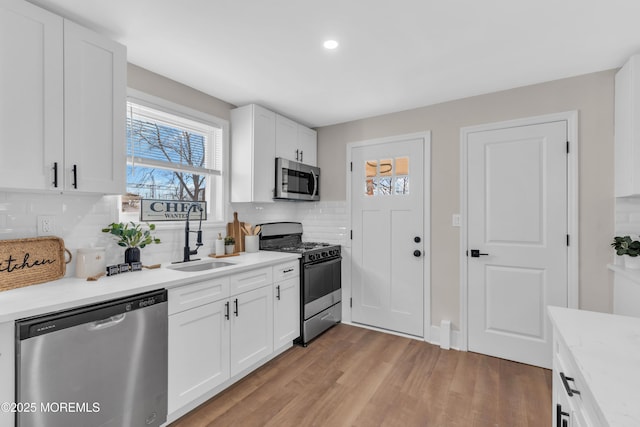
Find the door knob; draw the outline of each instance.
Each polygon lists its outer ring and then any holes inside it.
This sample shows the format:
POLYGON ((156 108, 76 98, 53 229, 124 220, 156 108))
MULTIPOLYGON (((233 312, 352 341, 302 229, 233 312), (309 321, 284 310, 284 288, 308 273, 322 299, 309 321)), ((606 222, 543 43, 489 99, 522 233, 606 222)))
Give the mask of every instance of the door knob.
POLYGON ((419 236, 415 236, 417 237, 414 237, 414 241, 415 243, 419 243, 421 242, 421 238, 419 236))
POLYGON ((419 250, 414 250, 413 255, 416 257, 420 257, 421 255, 421 251, 419 250))
POLYGON ((477 257, 490 255, 487 253, 481 253, 480 250, 475 249, 471 249, 470 252, 470 256, 473 257, 477 257))

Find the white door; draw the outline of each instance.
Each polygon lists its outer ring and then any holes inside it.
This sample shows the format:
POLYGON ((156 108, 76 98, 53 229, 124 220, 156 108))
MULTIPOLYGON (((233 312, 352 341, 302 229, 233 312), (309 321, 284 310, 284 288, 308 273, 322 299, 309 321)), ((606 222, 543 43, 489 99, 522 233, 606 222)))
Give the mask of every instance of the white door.
POLYGON ((276 140, 275 149, 276 157, 280 157, 294 161, 299 161, 298 136, 298 127, 297 123, 283 116, 276 114, 276 140))
POLYGON ((4 188, 44 190, 56 187, 62 190, 63 146, 64 131, 63 126, 63 19, 24 1, 13 0, 0 2, 0 121, 0 185, 4 188), (58 178, 56 183, 54 168, 57 164, 58 178))
POLYGON ((351 207, 353 240, 352 245, 352 321, 363 324, 417 336, 424 337, 424 192, 425 166, 424 161, 425 139, 421 137, 400 138, 395 140, 352 147, 351 207))
POLYGON ((273 291, 271 286, 266 286, 236 296, 231 298, 231 333, 230 344, 231 376, 235 376, 255 363, 272 353, 273 349, 273 291))
POLYGON ((551 368, 551 329, 546 312, 546 305, 567 306, 568 276, 567 220, 567 121, 557 121, 532 125, 468 133, 467 138, 467 224, 468 348, 472 351, 539 366, 551 368))
POLYGON ((229 321, 225 319, 229 309, 229 300, 223 300, 207 304, 175 314, 169 316, 168 333, 168 413, 172 413, 226 381, 230 376, 229 351, 229 338, 230 328, 229 321))
POLYGON ((295 277, 274 284, 274 349, 278 349, 293 342, 293 340, 300 336, 300 277, 295 277))
POLYGON ((65 100, 65 189, 86 192, 99 192, 121 194, 125 191, 126 168, 126 47, 69 21, 64 22, 65 100))
POLYGON ((299 156, 300 162, 313 166, 317 166, 317 132, 314 130, 298 124, 298 140, 299 156))

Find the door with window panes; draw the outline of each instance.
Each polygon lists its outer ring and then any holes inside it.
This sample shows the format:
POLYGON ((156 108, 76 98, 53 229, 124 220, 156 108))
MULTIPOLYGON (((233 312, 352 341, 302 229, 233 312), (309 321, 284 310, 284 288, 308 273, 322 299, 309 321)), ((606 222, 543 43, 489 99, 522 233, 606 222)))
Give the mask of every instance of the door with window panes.
POLYGON ((422 337, 424 333, 424 159, 425 139, 419 137, 399 138, 352 148, 351 210, 353 235, 352 248, 352 321, 358 323, 422 337))

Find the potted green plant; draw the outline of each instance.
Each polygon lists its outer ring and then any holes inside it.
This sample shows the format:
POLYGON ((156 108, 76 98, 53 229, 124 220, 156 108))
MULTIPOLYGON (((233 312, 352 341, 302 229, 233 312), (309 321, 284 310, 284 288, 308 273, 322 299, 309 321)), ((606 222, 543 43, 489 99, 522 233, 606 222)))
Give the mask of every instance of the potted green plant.
POLYGON ((125 263, 140 262, 140 249, 150 244, 158 244, 162 241, 150 233, 156 229, 154 224, 145 223, 147 229, 143 229, 143 224, 135 224, 133 221, 128 223, 112 223, 107 227, 102 229, 102 232, 109 233, 116 239, 119 246, 127 248, 125 251, 125 263))
POLYGON ((234 253, 235 245, 235 240, 233 236, 227 236, 224 238, 225 248, 225 254, 232 254, 234 253))
POLYGON ((640 241, 634 240, 629 236, 616 236, 611 244, 618 256, 624 256, 623 261, 626 268, 640 268, 640 241))

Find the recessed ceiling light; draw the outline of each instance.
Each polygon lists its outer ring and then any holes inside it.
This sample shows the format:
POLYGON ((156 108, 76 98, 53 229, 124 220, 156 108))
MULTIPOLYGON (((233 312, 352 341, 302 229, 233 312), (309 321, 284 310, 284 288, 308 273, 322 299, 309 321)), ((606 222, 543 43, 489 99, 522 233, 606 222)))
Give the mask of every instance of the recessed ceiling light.
POLYGON ((339 44, 337 41, 333 40, 328 40, 324 42, 323 45, 326 49, 328 49, 332 50, 337 48, 339 44))

